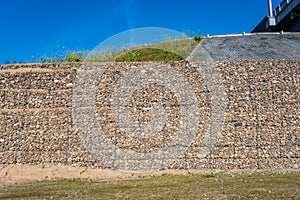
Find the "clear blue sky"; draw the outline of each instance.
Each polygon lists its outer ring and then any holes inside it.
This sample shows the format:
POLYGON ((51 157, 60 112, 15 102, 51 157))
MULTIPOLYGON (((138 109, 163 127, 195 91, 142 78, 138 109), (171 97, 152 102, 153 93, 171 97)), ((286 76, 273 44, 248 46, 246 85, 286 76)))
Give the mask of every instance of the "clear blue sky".
MULTIPOLYGON (((25 61, 37 60, 42 56, 49 56, 54 55, 63 50, 91 50, 101 42, 110 37, 120 32, 135 28, 144 27, 158 27, 167 28, 182 32, 194 31, 202 35, 209 35, 249 32, 258 24, 263 17, 267 15, 267 0, 174 0, 0 0, 0 63, 4 63, 8 60, 14 59, 16 62, 25 61)), ((274 7, 279 4, 282 0, 273 0, 274 7)))

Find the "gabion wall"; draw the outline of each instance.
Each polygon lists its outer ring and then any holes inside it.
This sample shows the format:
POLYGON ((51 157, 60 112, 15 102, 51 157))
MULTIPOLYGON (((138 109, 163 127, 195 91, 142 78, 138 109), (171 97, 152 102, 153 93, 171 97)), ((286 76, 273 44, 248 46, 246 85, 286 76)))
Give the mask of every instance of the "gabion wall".
POLYGON ((265 170, 300 169, 300 109, 299 105, 300 87, 300 61, 261 61, 257 62, 217 62, 195 63, 184 62, 136 63, 75 63, 0 65, 0 164, 59 164, 77 166, 90 166, 131 170, 172 169, 261 169, 265 170))

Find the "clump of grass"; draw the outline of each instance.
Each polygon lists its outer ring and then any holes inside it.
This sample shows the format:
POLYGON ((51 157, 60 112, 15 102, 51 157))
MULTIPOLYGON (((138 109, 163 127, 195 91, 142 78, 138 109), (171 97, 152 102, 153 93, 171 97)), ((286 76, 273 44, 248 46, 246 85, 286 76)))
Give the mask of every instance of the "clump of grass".
POLYGON ((200 36, 196 36, 195 35, 194 40, 199 43, 202 41, 202 37, 200 36))
POLYGON ((80 51, 76 52, 71 52, 66 55, 63 62, 83 62, 85 57, 84 54, 84 52, 80 51))
POLYGON ((134 49, 127 52, 118 57, 115 61, 118 62, 133 62, 152 61, 179 61, 184 60, 184 58, 172 52, 165 51, 161 49, 149 48, 140 48, 138 49, 134 49))
POLYGON ((85 58, 87 52, 85 51, 67 51, 69 52, 65 52, 63 57, 59 56, 55 56, 49 57, 44 56, 40 58, 40 62, 42 63, 46 63, 63 62, 83 62, 85 58))
POLYGON ((44 56, 40 58, 40 62, 43 63, 52 63, 59 62, 63 62, 63 60, 56 57, 48 57, 44 56))
POLYGON ((217 176, 214 174, 204 174, 203 177, 206 178, 213 178, 217 176))

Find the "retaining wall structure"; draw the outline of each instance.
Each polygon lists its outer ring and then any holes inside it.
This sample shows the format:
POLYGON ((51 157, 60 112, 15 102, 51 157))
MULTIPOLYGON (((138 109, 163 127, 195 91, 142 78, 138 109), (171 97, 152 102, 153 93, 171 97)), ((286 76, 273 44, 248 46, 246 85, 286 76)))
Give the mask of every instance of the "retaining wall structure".
MULTIPOLYGON (((150 153, 160 149, 173 148, 177 143, 173 141, 181 138, 183 142, 190 139, 189 130, 185 130, 188 136, 177 134, 182 124, 186 123, 181 117, 182 108, 176 93, 166 87, 159 84, 149 84, 144 88, 140 88, 133 93, 127 109, 131 110, 130 120, 144 125, 151 121, 151 108, 155 103, 164 107, 166 115, 166 121, 162 128, 148 135, 140 136, 126 133, 116 122, 116 113, 111 109, 115 88, 119 79, 131 70, 158 63, 89 63, 85 64, 71 63, 57 63, 53 64, 34 64, 0 65, 0 165, 17 164, 58 164, 78 166, 91 166, 103 168, 114 168, 135 170, 144 168, 134 166, 137 162, 129 162, 136 157, 130 155, 150 153), (97 142, 97 137, 104 137, 113 145, 114 149, 109 149, 103 153, 95 152, 98 147, 92 148, 88 138, 82 129, 84 121, 80 122, 74 115, 74 91, 84 93, 86 90, 79 91, 77 86, 80 81, 87 82, 91 80, 78 80, 78 74, 86 69, 83 65, 106 67, 99 79, 94 97, 95 103, 95 117, 102 130, 102 136, 93 136, 97 142), (119 157, 118 148, 128 153, 127 162, 122 156, 122 163, 119 157)), ((146 168, 163 169, 252 169, 274 170, 287 169, 300 170, 300 109, 299 105, 300 89, 300 60, 294 61, 225 62, 196 63, 182 62, 163 62, 157 64, 172 68, 186 79, 194 92, 198 109, 197 124, 197 129, 191 140, 179 156, 171 157, 162 152, 156 157, 150 156, 146 168), (222 85, 225 99, 221 99, 226 113, 221 124, 212 122, 214 94, 211 87, 207 84, 211 77, 200 74, 198 69, 209 71, 211 66, 218 72, 218 80, 222 85), (215 127, 220 125, 219 134, 213 134, 215 127), (170 162, 161 161, 169 158, 170 162)), ((102 150, 106 148, 106 143, 98 143, 102 150)), ((86 103, 83 107, 89 108, 90 104, 86 103)))

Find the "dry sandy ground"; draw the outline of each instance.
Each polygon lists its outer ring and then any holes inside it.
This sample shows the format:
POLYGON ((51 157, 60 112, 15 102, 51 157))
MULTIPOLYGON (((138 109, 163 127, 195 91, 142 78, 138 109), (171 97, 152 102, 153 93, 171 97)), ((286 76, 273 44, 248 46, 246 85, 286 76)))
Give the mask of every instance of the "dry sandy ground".
POLYGON ((13 184, 18 183, 22 183, 34 181, 48 180, 57 179, 70 179, 74 178, 89 179, 114 179, 135 178, 143 176, 160 175, 164 173, 177 174, 187 174, 187 171, 171 170, 151 172, 149 171, 140 172, 132 171, 125 171, 104 169, 94 168, 80 167, 76 167, 60 165, 59 166, 55 165, 9 165, 0 167, 0 186, 13 184))
POLYGON ((227 171, 217 170, 175 170, 153 171, 154 172, 146 171, 142 172, 130 171, 126 171, 103 169, 96 168, 76 167, 69 166, 59 165, 61 166, 53 165, 10 165, 6 166, 0 166, 0 186, 10 185, 12 184, 21 183, 44 180, 81 178, 82 179, 125 179, 132 178, 145 177, 153 175, 172 174, 197 174, 220 173, 240 174, 244 173, 248 174, 255 173, 285 173, 298 172, 296 171, 287 170, 281 171, 260 171, 254 170, 250 171, 240 170, 231 170, 227 171))
POLYGON ((119 179, 133 177, 137 177, 143 173, 131 172, 125 172, 121 171, 104 169, 95 168, 77 167, 67 166, 59 165, 61 166, 53 165, 9 165, 0 167, 0 186, 26 182, 46 180, 57 179, 62 179, 67 178, 65 179, 79 178, 86 179, 84 178, 91 179, 119 179))

